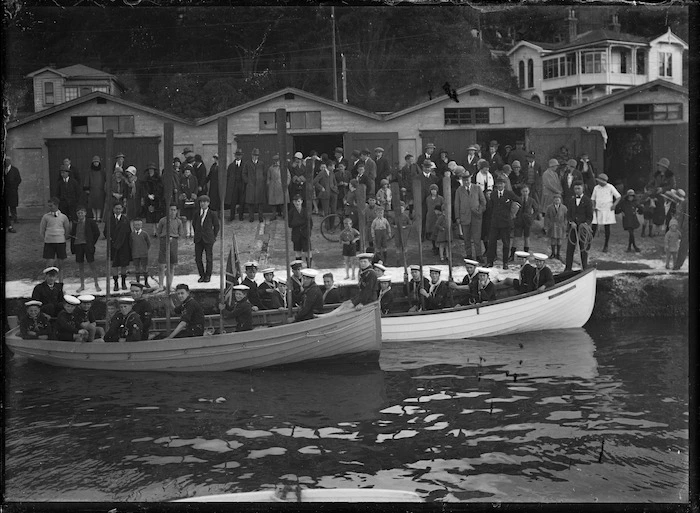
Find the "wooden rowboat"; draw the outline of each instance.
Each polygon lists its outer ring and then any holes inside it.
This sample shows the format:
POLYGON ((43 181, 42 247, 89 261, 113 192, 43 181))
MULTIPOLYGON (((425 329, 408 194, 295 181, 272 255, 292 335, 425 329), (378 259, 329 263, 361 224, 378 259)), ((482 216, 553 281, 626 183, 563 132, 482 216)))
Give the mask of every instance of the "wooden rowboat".
POLYGON ((420 496, 414 492, 382 489, 298 489, 290 487, 280 490, 270 490, 212 495, 187 498, 173 501, 174 502, 312 502, 423 502, 420 496))
POLYGON ((19 336, 17 327, 7 333, 5 339, 7 346, 16 354, 51 365, 86 369, 140 371, 223 371, 266 367, 326 359, 345 358, 377 360, 381 346, 381 330, 379 304, 375 303, 359 311, 335 311, 307 321, 257 329, 250 331, 176 339, 121 343, 80 343, 49 340, 24 340, 19 336))
POLYGON ((596 268, 589 268, 557 283, 552 288, 539 292, 535 291, 482 304, 432 311, 390 314, 382 317, 382 337, 384 341, 410 340, 414 341, 435 340, 451 340, 494 336, 543 330, 575 328, 581 328, 590 318, 595 303, 596 283, 596 268))

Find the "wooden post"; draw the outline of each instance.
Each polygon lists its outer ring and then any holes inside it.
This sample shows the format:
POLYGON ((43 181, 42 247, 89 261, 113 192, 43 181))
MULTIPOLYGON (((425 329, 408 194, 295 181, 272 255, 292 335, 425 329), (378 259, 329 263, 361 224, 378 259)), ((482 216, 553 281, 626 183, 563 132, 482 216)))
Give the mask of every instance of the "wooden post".
POLYGON ((285 245, 286 270, 287 288, 287 300, 288 314, 285 318, 285 324, 288 318, 292 316, 292 289, 290 263, 289 232, 288 222, 289 208, 289 199, 287 174, 288 174, 286 154, 286 111, 284 108, 276 109, 276 121, 280 161, 280 170, 283 192, 285 198, 283 211, 284 221, 285 245))
POLYGON ((451 174, 448 170, 443 179, 443 190, 445 210, 447 237, 448 259, 449 281, 452 281, 452 205, 451 182, 451 174))
POLYGON ((312 164, 311 167, 305 165, 305 175, 306 179, 305 190, 305 202, 307 219, 308 239, 307 267, 312 267, 312 248, 311 244, 312 224, 313 197, 314 193, 313 178, 314 180, 314 171, 315 164, 312 164))
MULTIPOLYGON (((405 249, 405 242, 403 239, 404 234, 403 233, 401 219, 402 216, 400 203, 401 203, 399 182, 393 182, 391 185, 393 209, 394 213, 394 218, 396 222, 396 232, 395 236, 399 242, 400 249, 403 263, 404 272, 404 276, 408 275, 405 249)), ((397 259, 398 261, 398 254, 397 259)))
POLYGON ((170 249, 170 217, 169 215, 174 185, 174 175, 172 167, 174 140, 174 124, 171 122, 164 122, 164 174, 163 179, 165 195, 165 214, 166 222, 165 226, 166 236, 165 246, 166 264, 166 273, 165 277, 166 283, 166 298, 165 302, 166 320, 166 328, 169 333, 171 329, 170 308, 170 293, 172 285, 170 276, 171 274, 170 249))
MULTIPOLYGON (((227 117, 221 117, 218 121, 218 144, 219 166, 219 174, 218 178, 219 184, 219 198, 221 207, 216 215, 219 216, 220 228, 220 291, 219 302, 224 303, 226 283, 225 278, 226 272, 225 247, 225 224, 223 212, 223 208, 225 199, 226 185, 227 151, 227 117), (223 168, 223 173, 220 172, 223 168)), ((220 324, 220 333, 224 332, 223 314, 221 312, 219 316, 220 324)))
POLYGON ((366 218, 365 214, 366 200, 366 184, 359 184, 356 191, 356 200, 358 211, 358 222, 359 224, 358 229, 360 233, 360 246, 361 244, 360 252, 365 252, 367 247, 366 218))
POLYGON ((105 176, 107 181, 106 204, 109 205, 109 211, 102 214, 105 222, 105 236, 107 241, 106 248, 106 293, 105 300, 108 302, 110 298, 111 258, 111 216, 113 215, 112 202, 112 186, 113 172, 114 144, 114 133, 112 129, 106 131, 105 152, 105 176))
MULTIPOLYGON (((422 208, 423 199, 422 190, 422 185, 420 177, 415 177, 412 182, 413 195, 414 201, 414 223, 417 227, 419 255, 420 277, 420 287, 423 287, 423 261, 422 238, 423 235, 422 230, 422 219, 423 215, 422 208)), ((425 304, 425 300, 423 296, 421 296, 421 304, 424 309, 425 304)))

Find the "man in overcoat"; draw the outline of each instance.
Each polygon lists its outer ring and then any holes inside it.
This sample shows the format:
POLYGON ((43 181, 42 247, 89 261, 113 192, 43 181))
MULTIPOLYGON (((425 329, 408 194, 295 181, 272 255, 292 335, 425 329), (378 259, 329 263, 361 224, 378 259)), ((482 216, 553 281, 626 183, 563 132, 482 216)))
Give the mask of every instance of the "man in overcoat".
POLYGON ((454 208, 455 219, 461 229, 465 246, 465 252, 466 258, 471 259, 473 254, 480 263, 482 260, 481 237, 482 223, 482 215, 486 208, 486 199, 481 189, 478 185, 471 183, 469 172, 465 171, 462 178, 462 184, 455 193, 454 208), (472 241, 474 246, 474 253, 472 253, 472 241))
POLYGON ((208 195, 203 195, 198 198, 200 209, 195 212, 192 223, 194 231, 195 253, 195 259, 200 277, 198 282, 210 282, 212 273, 213 263, 213 246, 220 228, 220 224, 217 213, 215 213, 209 209, 210 199, 208 195), (202 256, 205 252, 207 261, 205 270, 202 256))
POLYGON ((17 209, 19 198, 18 193, 18 189, 21 182, 21 177, 18 168, 12 165, 10 157, 5 157, 4 164, 4 199, 6 206, 6 221, 9 226, 8 231, 14 234, 15 230, 12 226, 12 222, 17 222, 17 209))
POLYGON ((225 208, 230 208, 230 215, 229 220, 233 222, 236 212, 237 205, 239 209, 238 214, 239 220, 243 220, 243 216, 245 208, 245 185, 243 181, 243 165, 242 156, 243 154, 241 149, 236 149, 234 156, 234 160, 227 166, 227 176, 225 202, 225 208))
POLYGON ((246 190, 245 197, 245 201, 249 208, 249 221, 254 222, 254 209, 257 213, 259 222, 263 222, 263 212, 265 207, 266 197, 266 169, 263 163, 260 159, 260 149, 254 148, 251 154, 251 160, 245 163, 243 169, 243 180, 246 190))
POLYGON ((496 188, 491 197, 493 208, 489 234, 489 238, 487 256, 487 266, 492 267, 496 256, 497 242, 499 238, 502 242, 503 269, 508 269, 508 264, 510 245, 510 233, 514 226, 514 216, 519 206, 518 197, 511 191, 505 190, 505 181, 501 176, 495 180, 496 188))

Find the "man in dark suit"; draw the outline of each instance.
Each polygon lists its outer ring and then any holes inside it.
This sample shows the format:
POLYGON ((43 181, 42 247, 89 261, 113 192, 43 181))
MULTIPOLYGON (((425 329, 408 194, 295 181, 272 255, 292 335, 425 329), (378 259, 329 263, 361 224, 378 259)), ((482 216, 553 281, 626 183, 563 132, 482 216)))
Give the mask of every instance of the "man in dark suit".
POLYGON ((200 278, 197 282, 210 282, 211 278, 213 263, 213 246, 219 231, 220 227, 219 219, 217 214, 209 210, 210 198, 206 194, 199 197, 200 210, 194 214, 192 223, 194 231, 195 253, 195 258, 200 278), (207 261, 205 270, 203 263, 202 256, 202 252, 206 252, 207 261))
POLYGON ((267 176, 267 169, 264 164, 260 159, 260 149, 254 148, 251 153, 251 160, 245 163, 243 169, 243 180, 246 189, 245 200, 249 208, 249 221, 254 222, 254 211, 257 212, 259 222, 263 222, 263 214, 266 202, 267 176))
POLYGON ((540 204, 542 192, 542 170, 540 164, 535 159, 535 151, 530 151, 526 157, 527 163, 523 170, 525 183, 527 184, 530 189, 532 198, 540 204))
POLYGON ((489 144, 488 154, 485 158, 489 163, 489 168, 494 174, 496 170, 500 171, 503 167, 504 163, 503 159, 498 152, 499 143, 495 140, 491 140, 489 144))
POLYGON ((207 194, 207 169, 203 162, 201 154, 195 154, 193 168, 194 166, 193 175, 196 177, 198 186, 198 195, 207 194))
POLYGON ((508 269, 507 263, 509 258, 510 244, 510 233, 514 225, 514 215, 519 207, 518 197, 513 192, 505 190, 505 181, 503 177, 498 177, 495 181, 496 190, 493 192, 491 197, 493 208, 490 226, 488 247, 487 250, 487 267, 492 267, 496 256, 497 242, 499 238, 502 242, 503 269, 508 269), (518 205, 516 208, 514 204, 518 205))
POLYGON ((362 150, 360 157, 360 161, 364 163, 365 169, 365 173, 367 176, 368 184, 367 197, 374 196, 376 192, 376 188, 375 187, 377 179, 377 167, 375 161, 370 158, 370 150, 366 148, 362 150))
POLYGON ((432 160, 437 158, 432 156, 435 150, 435 144, 431 143, 427 143, 425 147, 424 152, 418 157, 417 162, 418 166, 422 166, 425 160, 432 160))
POLYGON ((21 177, 18 168, 12 165, 10 157, 5 157, 4 164, 4 198, 6 206, 6 222, 10 233, 16 232, 12 226, 12 222, 17 222, 17 209, 19 197, 18 194, 18 189, 21 182, 21 177))
MULTIPOLYGON (((567 210, 567 219, 569 223, 569 232, 575 228, 580 231, 587 228, 590 230, 590 225, 593 218, 593 207, 591 199, 583 193, 584 187, 582 180, 573 184, 574 195, 568 198, 566 202, 567 210)), ((570 233, 567 239, 567 247, 565 267, 565 272, 572 270, 573 257, 576 247, 574 243, 576 237, 570 233)), ((582 269, 587 268, 587 249, 585 246, 581 248, 581 259, 582 269)))
POLYGON ((75 179, 71 177, 70 172, 65 166, 61 166, 61 179, 58 185, 57 194, 60 201, 59 208, 68 217, 71 222, 75 222, 77 220, 76 213, 76 208, 78 204, 82 190, 80 184, 75 179))
POLYGON ((391 180, 391 167, 388 159, 384 155, 384 149, 381 147, 377 147, 374 149, 375 153, 376 175, 375 186, 375 191, 378 191, 380 187, 380 183, 382 179, 386 179, 391 182, 396 180, 391 180))
POLYGON ((344 149, 341 147, 336 147, 334 151, 334 155, 336 163, 336 170, 341 162, 345 165, 345 169, 351 169, 350 163, 347 158, 344 157, 344 149))
POLYGON ((581 172, 576 167, 578 162, 574 159, 569 159, 566 164, 566 166, 562 175, 561 182, 563 192, 562 195, 563 198, 568 198, 574 194, 573 188, 573 184, 579 181, 584 181, 581 172))
POLYGON ((463 166, 470 176, 474 176, 478 171, 477 165, 479 158, 477 154, 477 149, 475 145, 470 145, 467 149, 467 156, 463 164, 463 166))
POLYGON ((234 160, 227 166, 227 183, 225 199, 225 208, 230 208, 230 215, 229 220, 233 221, 235 217, 237 204, 239 207, 239 220, 243 220, 243 216, 245 207, 245 185, 243 181, 243 173, 242 150, 237 149, 234 156, 234 160))

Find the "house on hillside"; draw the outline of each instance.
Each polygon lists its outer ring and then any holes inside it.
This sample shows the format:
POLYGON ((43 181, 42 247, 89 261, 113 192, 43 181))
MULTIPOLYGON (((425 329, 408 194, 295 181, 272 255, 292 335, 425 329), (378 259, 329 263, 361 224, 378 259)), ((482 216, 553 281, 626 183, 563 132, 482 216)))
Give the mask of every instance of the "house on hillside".
MULTIPOLYGON (((25 78, 31 78, 33 82, 34 112, 38 112, 95 92, 100 92, 115 96, 120 96, 124 90, 124 86, 118 81, 115 75, 80 64, 56 69, 52 67, 44 67, 27 75, 25 78)), ((89 130, 86 125, 85 130, 89 130)))
POLYGON ((512 69, 517 77, 521 96, 554 107, 569 107, 591 101, 606 95, 660 79, 679 85, 683 85, 683 53, 689 46, 669 29, 666 33, 654 38, 648 38, 621 32, 617 15, 613 15, 611 29, 603 29, 577 33, 577 21, 574 9, 569 9, 568 19, 569 36, 567 41, 558 43, 519 41, 508 53, 512 69))

